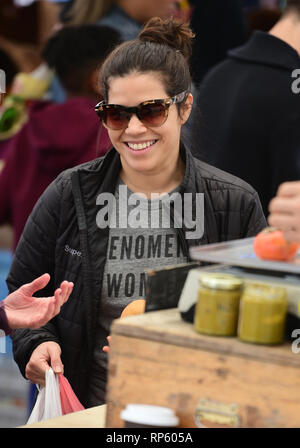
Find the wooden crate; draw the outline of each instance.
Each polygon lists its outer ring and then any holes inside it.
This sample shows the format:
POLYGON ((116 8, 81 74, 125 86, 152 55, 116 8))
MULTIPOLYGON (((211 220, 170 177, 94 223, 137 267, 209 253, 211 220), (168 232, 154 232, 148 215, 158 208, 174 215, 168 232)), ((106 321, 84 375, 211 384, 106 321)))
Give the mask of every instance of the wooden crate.
POLYGON ((300 354, 293 353, 289 343, 274 347, 249 344, 234 338, 213 337, 200 335, 194 332, 192 325, 182 320, 177 309, 170 309, 116 320, 112 327, 112 344, 109 360, 109 372, 107 396, 107 412, 106 427, 124 427, 119 413, 128 403, 140 403, 167 406, 173 408, 180 419, 180 427, 190 428, 199 426, 214 427, 300 427, 300 354))

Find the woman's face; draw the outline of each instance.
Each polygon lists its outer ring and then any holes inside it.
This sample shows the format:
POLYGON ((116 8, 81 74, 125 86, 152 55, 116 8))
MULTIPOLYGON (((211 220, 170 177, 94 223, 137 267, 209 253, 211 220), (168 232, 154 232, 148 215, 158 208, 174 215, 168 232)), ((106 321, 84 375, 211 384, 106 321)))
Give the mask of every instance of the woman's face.
MULTIPOLYGON (((141 122, 136 115, 132 115, 127 127, 121 130, 108 130, 112 144, 119 153, 124 171, 128 170, 148 174, 155 174, 163 173, 168 167, 176 165, 179 155, 180 130, 190 114, 190 108, 183 108, 182 112, 179 116, 176 104, 172 104, 169 108, 168 117, 164 124, 159 127, 148 127, 141 122)), ((109 84, 108 103, 121 105, 129 107, 134 107, 147 100, 169 98, 164 86, 157 73, 148 73, 144 74, 134 73, 123 77, 112 78, 109 84)), ((186 101, 191 102, 191 97, 186 101)))

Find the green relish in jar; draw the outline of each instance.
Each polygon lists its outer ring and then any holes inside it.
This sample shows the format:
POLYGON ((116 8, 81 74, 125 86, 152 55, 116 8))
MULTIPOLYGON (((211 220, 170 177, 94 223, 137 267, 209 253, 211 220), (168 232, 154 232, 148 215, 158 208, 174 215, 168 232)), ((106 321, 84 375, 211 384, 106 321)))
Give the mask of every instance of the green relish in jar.
POLYGON ((200 276, 200 287, 198 293, 198 298, 195 310, 194 321, 194 328, 197 332, 207 334, 221 336, 232 336, 236 334, 240 299, 243 283, 240 278, 232 275, 219 273, 206 273, 200 276))
POLYGON ((245 289, 241 298, 239 322, 238 325, 238 337, 244 341, 261 344, 278 344, 283 342, 285 324, 287 309, 287 302, 286 291, 284 288, 263 284, 249 284, 245 289))

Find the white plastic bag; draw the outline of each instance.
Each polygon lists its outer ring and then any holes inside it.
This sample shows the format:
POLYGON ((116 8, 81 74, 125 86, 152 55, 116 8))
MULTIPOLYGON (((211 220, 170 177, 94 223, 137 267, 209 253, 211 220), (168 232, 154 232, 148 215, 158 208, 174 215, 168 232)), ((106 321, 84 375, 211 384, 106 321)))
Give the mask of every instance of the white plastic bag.
POLYGON ((58 377, 53 372, 52 367, 46 372, 45 379, 46 385, 43 387, 37 386, 39 390, 38 396, 36 402, 29 418, 26 424, 30 424, 57 417, 62 416, 62 411, 60 397, 60 390, 58 377))

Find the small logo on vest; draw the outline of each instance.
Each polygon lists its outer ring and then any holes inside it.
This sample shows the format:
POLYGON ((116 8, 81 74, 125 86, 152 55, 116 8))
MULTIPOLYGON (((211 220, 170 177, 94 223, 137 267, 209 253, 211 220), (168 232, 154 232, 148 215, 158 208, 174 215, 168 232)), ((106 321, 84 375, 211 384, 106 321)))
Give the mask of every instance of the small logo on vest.
POLYGON ((292 73, 292 78, 296 78, 295 81, 292 82, 292 86, 291 86, 293 94, 299 94, 300 92, 300 69, 294 69, 292 73))
POLYGON ((79 251, 70 247, 69 245, 65 245, 65 250, 64 248, 65 252, 66 252, 72 255, 72 256, 76 256, 81 257, 82 254, 81 251, 79 251))

